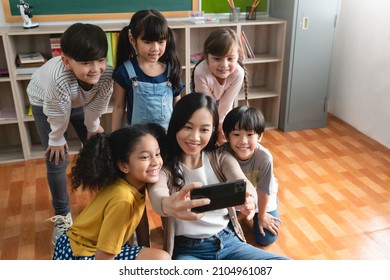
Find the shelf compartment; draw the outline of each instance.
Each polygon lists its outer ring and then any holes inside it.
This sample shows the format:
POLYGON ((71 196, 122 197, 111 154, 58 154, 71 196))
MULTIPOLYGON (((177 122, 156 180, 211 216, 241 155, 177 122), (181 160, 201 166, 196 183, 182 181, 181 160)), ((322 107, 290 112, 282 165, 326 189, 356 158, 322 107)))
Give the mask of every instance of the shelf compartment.
MULTIPOLYGON (((277 128, 278 124, 279 106, 279 97, 269 97, 271 98, 250 99, 249 101, 249 105, 257 108, 261 110, 265 118, 266 122, 266 128, 269 129, 273 129, 277 128)), ((242 105, 246 105, 245 101, 243 99, 239 100, 238 100, 237 104, 238 106, 242 105)))
POLYGON ((17 161, 24 160, 23 150, 22 145, 20 139, 21 139, 19 131, 17 124, 2 124, 0 127, 0 163, 17 161))
POLYGON ((4 83, 0 83, 0 125, 2 124, 17 123, 16 107, 13 98, 11 86, 10 82, 2 82, 4 83))
POLYGON ((270 92, 275 95, 280 96, 281 82, 281 77, 282 73, 281 72, 282 62, 277 62, 265 63, 249 64, 245 65, 247 73, 248 84, 249 92, 270 92))
POLYGON ((30 103, 28 97, 27 92, 26 90, 29 83, 29 80, 17 80, 16 83, 17 88, 20 95, 21 105, 23 106, 21 106, 23 117, 23 121, 29 120, 28 119, 32 117, 28 115, 28 111, 30 103))
POLYGON ((274 57, 279 59, 279 60, 283 58, 284 47, 284 43, 285 25, 281 23, 277 24, 273 24, 269 25, 260 24, 246 25, 241 26, 241 31, 244 31, 249 43, 252 48, 256 58, 265 57, 274 57))

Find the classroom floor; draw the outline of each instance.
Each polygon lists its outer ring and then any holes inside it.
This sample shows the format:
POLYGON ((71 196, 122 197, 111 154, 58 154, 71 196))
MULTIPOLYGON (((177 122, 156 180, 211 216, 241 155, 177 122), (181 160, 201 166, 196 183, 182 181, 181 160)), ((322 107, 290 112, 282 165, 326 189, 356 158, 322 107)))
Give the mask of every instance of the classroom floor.
MULTIPOLYGON (((390 150, 359 132, 345 123, 330 115, 327 128, 289 132, 282 132, 278 130, 267 130, 263 139, 263 144, 270 149, 274 157, 275 175, 279 181, 279 210, 282 222, 280 235, 276 243, 263 249, 301 260, 381 260, 390 260, 390 150)), ((0 165, 0 260, 14 260, 51 259, 52 251, 51 238, 52 224, 46 220, 52 216, 50 196, 45 176, 45 165, 43 159, 0 165)), ((161 220, 148 205, 148 212, 152 229, 152 246, 161 248, 162 240, 161 220)), ((71 195, 72 216, 77 216, 92 196, 90 194, 79 192, 71 195)), ((249 222, 242 222, 248 242, 254 244, 249 222)))

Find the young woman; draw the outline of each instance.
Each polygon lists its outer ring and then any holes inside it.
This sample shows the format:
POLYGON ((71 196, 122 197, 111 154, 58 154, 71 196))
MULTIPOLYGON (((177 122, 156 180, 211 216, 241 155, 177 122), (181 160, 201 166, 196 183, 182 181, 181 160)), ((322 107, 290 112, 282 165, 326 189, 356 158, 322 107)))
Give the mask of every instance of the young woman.
MULTIPOLYGON (((200 214, 191 212, 191 208, 208 204, 210 199, 189 200, 189 191, 196 187, 236 179, 247 179, 234 157, 228 153, 215 149, 219 119, 215 100, 210 96, 200 93, 191 93, 181 98, 174 108, 167 132, 167 157, 164 168, 160 173, 160 177, 157 182, 148 186, 148 193, 154 210, 162 216, 167 218, 164 225, 165 235, 165 249, 176 259, 201 259, 205 260, 222 259, 238 260, 242 259, 287 259, 287 258, 262 250, 246 243, 242 230, 237 220, 236 209, 232 207, 207 212, 200 214)), ((256 191, 251 183, 247 181, 247 201, 242 205, 237 207, 249 220, 253 217, 257 199, 256 191)))

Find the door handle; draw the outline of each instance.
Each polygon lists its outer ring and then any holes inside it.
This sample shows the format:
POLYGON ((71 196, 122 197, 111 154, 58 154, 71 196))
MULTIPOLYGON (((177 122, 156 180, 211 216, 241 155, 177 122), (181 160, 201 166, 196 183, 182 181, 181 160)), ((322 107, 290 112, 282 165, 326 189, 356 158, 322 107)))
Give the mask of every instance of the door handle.
POLYGON ((304 30, 309 28, 309 17, 303 17, 302 20, 302 29, 304 30))

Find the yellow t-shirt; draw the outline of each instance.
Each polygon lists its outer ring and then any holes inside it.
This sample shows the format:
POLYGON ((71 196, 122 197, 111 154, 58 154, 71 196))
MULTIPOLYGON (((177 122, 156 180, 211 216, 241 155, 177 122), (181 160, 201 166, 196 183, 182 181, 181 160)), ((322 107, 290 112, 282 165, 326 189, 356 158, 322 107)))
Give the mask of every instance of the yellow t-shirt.
POLYGON ((97 194, 76 219, 66 234, 70 240, 70 244, 72 251, 75 256, 90 256, 94 255, 97 249, 112 254, 119 254, 122 246, 126 243, 134 232, 143 214, 145 207, 145 196, 123 179, 119 179, 117 182, 100 190, 97 194))

